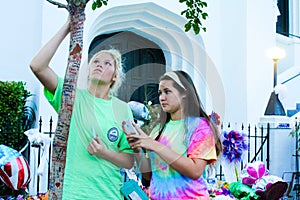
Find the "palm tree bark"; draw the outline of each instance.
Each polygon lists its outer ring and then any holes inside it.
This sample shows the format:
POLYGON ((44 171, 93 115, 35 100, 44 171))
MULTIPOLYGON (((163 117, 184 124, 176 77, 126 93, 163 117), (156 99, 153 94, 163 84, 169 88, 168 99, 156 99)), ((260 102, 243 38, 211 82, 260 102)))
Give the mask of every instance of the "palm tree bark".
POLYGON ((70 39, 69 54, 68 63, 65 75, 63 87, 62 101, 61 106, 58 117, 58 122, 53 143, 52 158, 52 167, 50 175, 50 180, 49 187, 50 185, 49 199, 54 200, 58 200, 62 199, 63 183, 66 158, 66 154, 68 137, 74 101, 75 96, 79 70, 81 62, 83 42, 83 32, 85 17, 85 8, 86 4, 75 5, 72 0, 70 1, 67 8, 70 13, 71 22, 70 27, 70 39))

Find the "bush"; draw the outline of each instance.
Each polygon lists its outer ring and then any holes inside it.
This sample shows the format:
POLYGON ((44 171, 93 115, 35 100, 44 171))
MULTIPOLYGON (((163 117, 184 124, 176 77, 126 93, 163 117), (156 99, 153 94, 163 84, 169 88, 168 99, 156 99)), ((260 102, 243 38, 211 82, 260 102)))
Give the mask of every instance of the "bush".
POLYGON ((20 150, 26 142, 27 137, 23 134, 24 132, 24 122, 25 124, 24 115, 24 109, 27 97, 31 96, 30 92, 25 89, 25 83, 21 82, 22 81, 17 82, 11 81, 13 82, 7 82, 9 81, 4 82, 0 81, 0 144, 4 144, 16 150, 20 150))

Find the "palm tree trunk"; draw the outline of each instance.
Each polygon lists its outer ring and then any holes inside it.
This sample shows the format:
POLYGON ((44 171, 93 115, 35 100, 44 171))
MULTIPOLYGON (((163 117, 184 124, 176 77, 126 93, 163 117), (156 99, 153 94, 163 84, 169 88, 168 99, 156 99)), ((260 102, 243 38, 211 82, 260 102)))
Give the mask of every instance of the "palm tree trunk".
POLYGON ((70 29, 71 27, 70 38, 70 42, 68 63, 66 71, 64 80, 63 89, 62 102, 58 117, 58 122, 53 143, 52 158, 52 169, 50 175, 50 186, 49 199, 54 200, 58 200, 62 199, 62 195, 64 174, 66 158, 66 153, 69 130, 74 101, 76 90, 78 75, 79 70, 81 62, 83 41, 83 32, 85 16, 85 4, 81 4, 78 6, 74 5, 71 0, 68 7, 70 14, 71 20, 70 29))

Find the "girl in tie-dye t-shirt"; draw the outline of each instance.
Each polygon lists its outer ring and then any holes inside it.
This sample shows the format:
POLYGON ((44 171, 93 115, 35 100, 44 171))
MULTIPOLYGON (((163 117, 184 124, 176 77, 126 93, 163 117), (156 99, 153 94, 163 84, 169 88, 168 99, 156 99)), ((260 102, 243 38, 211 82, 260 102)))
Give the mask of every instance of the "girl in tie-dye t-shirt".
MULTIPOLYGON (((205 160, 209 163, 213 162, 217 159, 215 147, 215 142, 213 133, 210 128, 210 127, 205 118, 187 118, 189 119, 175 121, 171 120, 166 124, 165 129, 157 141, 169 148, 180 155, 193 159, 201 159, 205 160), (188 122, 190 126, 189 129, 195 129, 187 139, 185 127, 188 122), (194 127, 197 123, 197 127, 194 127)), ((205 181, 202 177, 195 179, 190 178, 178 172, 169 165, 154 151, 150 151, 150 157, 152 169, 152 175, 150 189, 150 196, 154 199, 209 199, 205 181)))
POLYGON ((144 179, 150 180, 149 195, 151 200, 190 199, 210 200, 206 185, 206 181, 201 177, 205 169, 206 165, 215 162, 222 149, 218 130, 215 125, 204 111, 201 104, 192 80, 188 74, 182 71, 173 71, 165 73, 161 78, 159 85, 159 100, 162 108, 157 124, 149 136, 140 129, 137 125, 133 123, 140 134, 126 133, 129 144, 135 150, 137 162, 140 163, 140 169, 143 174, 144 179), (146 150, 149 154, 144 155, 142 148, 146 150))

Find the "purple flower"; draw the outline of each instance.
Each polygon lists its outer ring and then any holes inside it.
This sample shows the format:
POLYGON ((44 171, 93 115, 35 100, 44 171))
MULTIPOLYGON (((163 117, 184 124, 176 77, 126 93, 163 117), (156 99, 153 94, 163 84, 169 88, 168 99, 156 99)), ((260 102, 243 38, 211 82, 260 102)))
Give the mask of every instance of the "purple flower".
POLYGON ((237 131, 232 130, 228 134, 225 130, 222 134, 223 134, 223 156, 228 160, 231 162, 237 162, 241 161, 242 156, 244 151, 247 150, 248 150, 248 145, 246 141, 246 134, 242 133, 240 133, 237 131))
POLYGON ((229 189, 225 188, 222 188, 222 194, 226 196, 229 195, 230 195, 230 193, 229 189))

